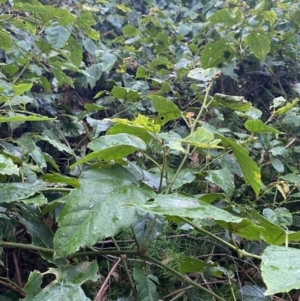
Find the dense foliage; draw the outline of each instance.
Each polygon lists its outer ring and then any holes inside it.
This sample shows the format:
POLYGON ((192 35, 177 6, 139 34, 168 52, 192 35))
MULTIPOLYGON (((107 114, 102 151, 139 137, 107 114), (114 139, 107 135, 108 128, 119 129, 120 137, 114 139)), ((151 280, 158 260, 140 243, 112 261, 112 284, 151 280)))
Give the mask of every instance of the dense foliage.
POLYGON ((300 251, 298 247, 300 240, 299 188, 300 180, 298 131, 300 127, 299 95, 300 6, 297 0, 225 1, 209 0, 100 0, 94 1, 0 0, 0 127, 0 299, 5 301, 88 300, 298 300, 300 284, 299 271, 300 251))

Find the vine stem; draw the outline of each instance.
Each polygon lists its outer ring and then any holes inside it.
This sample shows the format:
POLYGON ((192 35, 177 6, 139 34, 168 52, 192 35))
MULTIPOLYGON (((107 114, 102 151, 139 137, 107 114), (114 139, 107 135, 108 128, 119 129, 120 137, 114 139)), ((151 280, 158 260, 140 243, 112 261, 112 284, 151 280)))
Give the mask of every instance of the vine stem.
POLYGON ((184 282, 187 284, 191 285, 196 288, 212 296, 216 299, 220 301, 227 301, 221 297, 203 286, 200 284, 194 281, 187 276, 182 274, 168 266, 164 264, 158 260, 150 256, 145 254, 141 254, 140 256, 144 259, 152 262, 164 269, 167 270, 178 277, 179 278, 184 282))

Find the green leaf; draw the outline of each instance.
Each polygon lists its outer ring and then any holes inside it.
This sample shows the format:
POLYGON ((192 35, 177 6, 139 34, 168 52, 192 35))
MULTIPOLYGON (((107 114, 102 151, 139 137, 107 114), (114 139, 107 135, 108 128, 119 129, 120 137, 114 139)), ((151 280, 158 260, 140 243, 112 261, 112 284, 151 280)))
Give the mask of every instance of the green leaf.
POLYGON ((248 111, 252 106, 251 102, 247 102, 243 96, 233 96, 217 93, 214 96, 213 100, 226 107, 236 111, 248 111))
POLYGON ((137 149, 146 150, 146 144, 139 138, 135 136, 129 134, 123 133, 118 134, 102 136, 89 143, 88 147, 94 151, 89 154, 82 159, 78 161, 70 167, 72 168, 77 165, 82 164, 91 160, 95 159, 108 161, 120 159, 137 150, 137 149))
POLYGON ((122 99, 126 101, 133 102, 138 101, 140 98, 140 94, 136 91, 126 88, 118 87, 120 86, 116 86, 112 89, 111 93, 114 97, 118 99, 122 99))
POLYGON ((94 88, 96 84, 96 83, 100 78, 103 72, 103 70, 102 63, 96 63, 98 64, 94 64, 87 69, 86 71, 89 75, 89 77, 87 77, 87 83, 89 84, 91 88, 94 88))
POLYGON ((219 41, 212 43, 207 43, 204 47, 203 51, 201 53, 201 59, 202 65, 204 69, 211 68, 219 66, 218 65, 230 60, 233 52, 233 50, 230 44, 229 40, 224 38, 225 39, 220 39, 219 41))
POLYGON ((139 31, 140 30, 132 25, 127 24, 127 25, 124 26, 122 30, 124 36, 127 37, 133 37, 138 35, 139 31))
POLYGON ((83 29, 86 35, 92 39, 95 40, 99 40, 100 36, 100 33, 92 29, 92 26, 96 25, 92 15, 90 11, 86 10, 81 10, 81 15, 76 19, 76 23, 75 25, 81 30, 83 29))
POLYGON ((244 14, 242 10, 240 8, 236 7, 232 8, 234 9, 222 9, 217 11, 210 16, 209 15, 208 21, 209 19, 210 24, 214 25, 220 23, 224 23, 224 24, 226 27, 230 27, 237 24, 237 23, 242 21, 243 19, 244 14))
POLYGON ((220 187, 227 195, 232 196, 233 193, 235 189, 234 178, 233 174, 226 168, 219 170, 212 170, 208 172, 208 176, 205 177, 205 180, 206 179, 212 183, 220 187))
POLYGON ((60 142, 58 138, 52 131, 48 130, 44 130, 42 136, 36 136, 36 138, 42 141, 46 141, 57 149, 62 152, 65 152, 73 156, 75 155, 73 150, 68 146, 60 142))
POLYGON ((172 190, 175 190, 181 187, 186 184, 191 183, 196 179, 196 175, 189 171, 182 169, 184 170, 181 170, 176 178, 176 179, 173 185, 172 186, 172 190))
POLYGON ((220 138, 222 140, 222 144, 226 147, 231 147, 236 158, 239 164, 248 183, 250 184, 256 195, 258 195, 260 191, 261 187, 261 177, 260 170, 256 163, 249 157, 248 152, 247 150, 240 145, 235 142, 234 141, 217 134, 220 138))
POLYGON ((268 297, 264 296, 264 291, 266 290, 256 285, 245 285, 241 287, 238 292, 238 296, 240 296, 240 300, 247 301, 269 301, 272 300, 268 297))
POLYGON ((247 120, 244 125, 247 130, 254 133, 270 133, 281 134, 283 133, 274 128, 264 124, 261 120, 247 120))
POLYGON ((154 122, 156 121, 152 119, 143 115, 140 115, 140 114, 132 121, 125 119, 115 118, 111 119, 112 121, 123 125, 127 125, 132 126, 138 128, 140 128, 153 133, 158 133, 160 130, 160 126, 154 122))
POLYGON ((125 169, 115 165, 114 167, 88 171, 84 173, 80 179, 81 188, 76 188, 68 195, 63 198, 66 203, 59 217, 58 222, 59 228, 54 237, 54 245, 57 252, 57 256, 64 257, 76 251, 81 247, 87 246, 91 246, 106 237, 114 236, 124 229, 128 227, 138 219, 138 212, 132 207, 125 206, 130 199, 140 203, 146 202, 144 191, 136 186, 134 177, 125 169))
POLYGON ((37 182, 31 183, 21 183, 16 182, 8 183, 0 183, 0 187, 2 202, 11 202, 20 201, 34 195, 34 194, 46 189, 47 188, 43 181, 39 180, 35 181, 37 182))
POLYGON ((214 135, 208 130, 202 127, 199 127, 198 129, 191 134, 186 137, 186 138, 181 142, 191 144, 197 147, 202 148, 209 148, 207 149, 214 148, 221 148, 223 147, 216 145, 222 140, 218 139, 214 140, 214 135))
POLYGON ((15 174, 18 175, 19 173, 19 169, 17 165, 15 165, 11 159, 12 158, 6 157, 0 154, 0 174, 3 175, 11 175, 15 174))
POLYGON ((98 105, 94 103, 87 103, 83 105, 85 106, 84 107, 87 111, 92 112, 96 112, 106 110, 107 108, 103 106, 98 105))
POLYGON ((68 177, 64 175, 56 173, 51 173, 53 174, 46 174, 43 176, 43 180, 52 183, 56 183, 65 184, 74 187, 78 188, 80 185, 79 180, 75 178, 68 177))
POLYGON ((16 116, 6 117, 0 117, 0 123, 7 122, 18 122, 35 121, 43 121, 54 120, 54 118, 50 118, 45 116, 32 115, 26 116, 14 115, 16 116))
POLYGON ((300 250, 298 249, 291 248, 279 246, 268 246, 262 255, 261 267, 262 275, 264 281, 267 287, 267 291, 263 294, 267 295, 271 295, 279 293, 289 292, 293 289, 299 289, 300 287, 299 269, 300 259, 300 250))
POLYGON ((0 42, 1 48, 5 50, 5 51, 9 51, 12 45, 11 36, 8 34, 2 31, 0 31, 0 42))
POLYGON ((270 155, 270 161, 275 170, 280 173, 283 173, 285 168, 284 167, 283 163, 282 162, 279 158, 276 157, 271 154, 270 155))
POLYGON ((77 41, 76 39, 71 36, 70 36, 67 42, 63 48, 70 52, 69 53, 68 57, 69 57, 71 62, 77 67, 79 67, 81 63, 83 55, 82 47, 80 45, 77 41))
POLYGON ((214 77, 217 72, 218 71, 214 68, 202 69, 204 68, 196 68, 191 70, 190 70, 188 74, 186 75, 190 78, 201 81, 206 82, 211 81, 213 77, 214 77))
POLYGON ((263 238, 268 244, 279 245, 286 242, 291 241, 300 241, 300 232, 292 232, 288 231, 277 225, 269 221, 269 220, 258 213, 254 211, 251 211, 250 216, 255 219, 255 223, 260 226, 263 227, 262 236, 263 238))
POLYGON ((278 109, 274 112, 273 113, 274 116, 277 116, 282 115, 286 113, 292 109, 292 108, 296 106, 299 100, 298 98, 295 98, 293 101, 288 103, 284 106, 278 109))
POLYGON ((107 135, 113 135, 121 133, 126 133, 138 137, 144 141, 145 143, 149 143, 153 138, 148 132, 148 131, 143 128, 129 124, 125 124, 119 123, 110 128, 107 132, 107 135))
POLYGON ((130 205, 134 206, 144 211, 156 214, 165 215, 178 216, 192 218, 197 218, 202 219, 207 218, 229 222, 241 222, 242 218, 234 216, 228 212, 206 203, 206 202, 190 197, 184 196, 177 193, 166 195, 157 195, 150 201, 146 203, 134 202, 130 202, 130 205))
POLYGON ((266 56, 270 51, 271 40, 270 36, 266 31, 261 28, 255 28, 248 34, 244 40, 244 42, 248 45, 255 56, 262 62, 265 60, 266 56))
POLYGON ((178 265, 179 263, 179 272, 182 273, 196 273, 203 272, 204 269, 206 264, 205 263, 204 261, 197 259, 189 257, 185 257, 185 258, 179 260, 178 265))
POLYGON ((13 85, 12 88, 13 92, 14 91, 16 95, 21 95, 28 91, 32 88, 33 84, 31 83, 21 83, 17 85, 13 85))
POLYGON ((41 273, 37 271, 32 271, 29 276, 28 281, 24 287, 23 289, 26 294, 26 299, 25 297, 24 301, 31 301, 41 290, 42 281, 42 277, 41 273))
POLYGON ((137 288, 138 300, 141 301, 158 301, 159 297, 158 292, 157 294, 156 284, 159 284, 158 278, 151 274, 145 275, 143 271, 140 269, 134 268, 133 273, 133 277, 136 282, 137 282, 137 288))
POLYGON ((158 112, 158 116, 156 119, 156 123, 160 125, 164 125, 166 123, 171 120, 177 119, 177 118, 181 117, 181 112, 177 106, 171 101, 164 97, 156 95, 151 95, 148 97, 152 100, 154 109, 158 112))
POLYGON ((263 210, 263 214, 269 221, 282 227, 288 227, 292 225, 293 221, 293 217, 289 210, 287 208, 281 207, 283 208, 276 208, 275 210, 269 209, 271 208, 266 208, 263 210))
POLYGON ((101 58, 102 70, 103 72, 107 72, 108 71, 113 67, 117 60, 117 56, 113 54, 109 53, 105 53, 101 58))
POLYGON ((55 25, 57 26, 54 26, 46 28, 46 35, 47 41, 51 44, 53 48, 58 49, 62 48, 65 45, 69 38, 71 34, 71 32, 64 27, 59 25, 55 25))
POLYGON ((54 75, 60 85, 67 84, 74 88, 73 81, 70 77, 69 77, 62 71, 62 67, 60 63, 58 62, 53 62, 50 64, 50 68, 54 75))
POLYGON ((24 300, 37 301, 57 300, 72 301, 90 301, 90 299, 85 296, 84 292, 79 285, 88 280, 94 281, 94 282, 98 280, 98 274, 97 276, 98 266, 95 261, 89 262, 82 261, 78 265, 74 266, 70 266, 58 268, 49 268, 49 270, 42 274, 54 274, 56 277, 56 279, 40 291, 37 287, 34 287, 34 285, 39 285, 41 281, 41 276, 35 272, 34 278, 33 276, 27 288, 30 298, 24 300))

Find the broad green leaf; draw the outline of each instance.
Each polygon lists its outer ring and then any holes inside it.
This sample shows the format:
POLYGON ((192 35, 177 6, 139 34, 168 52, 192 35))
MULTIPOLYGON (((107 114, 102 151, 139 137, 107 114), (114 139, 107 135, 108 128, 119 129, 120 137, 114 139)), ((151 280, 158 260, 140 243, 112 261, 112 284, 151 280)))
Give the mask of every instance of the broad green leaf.
POLYGON ((36 271, 31 272, 29 276, 28 281, 25 285, 23 289, 26 294, 26 298, 22 300, 27 301, 31 301, 41 290, 42 280, 42 276, 40 272, 35 270, 36 271))
POLYGON ((117 60, 117 56, 113 54, 109 53, 105 53, 101 58, 102 70, 102 72, 106 72, 110 70, 113 67, 117 60))
POLYGON ((89 37, 94 40, 98 40, 100 37, 100 36, 99 32, 92 29, 92 25, 93 27, 95 24, 95 22, 90 11, 84 10, 83 11, 82 9, 81 14, 76 20, 76 25, 80 30, 84 30, 85 34, 89 37))
POLYGON ((164 217, 158 217, 152 214, 145 213, 143 216, 132 225, 136 237, 139 244, 140 245, 146 248, 152 243, 155 238, 164 232, 165 222, 164 217), (155 222, 155 224, 153 227, 153 222, 155 222))
POLYGON ((64 47, 64 49, 68 50, 69 52, 69 57, 72 63, 77 67, 79 67, 81 63, 83 55, 82 47, 81 46, 76 39, 71 36, 70 36, 64 47))
POLYGON ((47 41, 51 44, 53 48, 58 49, 62 48, 65 45, 69 38, 71 34, 71 32, 64 27, 59 25, 55 25, 57 26, 54 26, 46 28, 46 35, 47 41))
POLYGON ((133 102, 138 101, 140 98, 140 94, 136 91, 130 89, 117 86, 116 86, 112 89, 111 93, 114 97, 118 99, 122 99, 126 101, 133 102))
POLYGON ((137 288, 138 300, 141 301, 158 301, 159 297, 158 292, 157 294, 156 284, 158 285, 159 283, 158 278, 151 274, 145 275, 145 273, 140 269, 134 268, 133 273, 133 277, 136 282, 137 282, 137 288))
POLYGON ((80 187, 79 179, 68 177, 64 175, 56 173, 51 173, 53 174, 46 174, 43 176, 43 180, 52 183, 59 183, 68 185, 76 188, 80 187))
POLYGON ((206 264, 204 261, 197 259, 189 257, 185 257, 185 258, 179 260, 178 265, 179 263, 179 272, 182 273, 196 273, 203 272, 204 269, 206 264))
POLYGON ((17 205, 21 215, 18 216, 18 221, 25 227, 27 231, 30 235, 32 240, 32 244, 45 248, 53 248, 53 233, 48 226, 40 222, 43 218, 40 211, 39 207, 35 204, 30 205, 26 204, 26 205, 21 203, 17 205))
POLYGON ((216 145, 222 140, 218 139, 214 140, 214 136, 211 132, 206 129, 202 127, 199 127, 198 129, 191 134, 186 137, 186 138, 181 142, 191 144, 197 147, 202 148, 209 148, 207 149, 214 148, 219 148, 221 149, 223 147, 216 145))
POLYGON ((271 41, 270 35, 266 31, 261 28, 255 28, 248 34, 244 40, 244 41, 250 48, 253 54, 262 62, 265 60, 266 56, 270 51, 270 47, 271 41))
POLYGON ((27 290, 31 299, 26 299, 24 300, 37 301, 59 300, 70 301, 90 301, 90 299, 86 297, 84 292, 80 286, 84 282, 88 280, 96 282, 98 279, 97 270, 98 272, 98 266, 96 262, 89 262, 82 261, 78 265, 74 266, 70 266, 58 268, 49 268, 49 270, 42 274, 52 274, 56 275, 56 279, 44 288, 41 290, 33 286, 39 284, 41 280, 41 276, 36 271, 34 277, 30 277, 32 278, 27 286, 27 290))
POLYGON ((19 174, 19 170, 18 166, 14 164, 11 158, 3 156, 4 155, 0 154, 0 174, 3 175, 11 175, 15 174, 17 175, 19 174))
POLYGON ((128 227, 137 220, 139 216, 137 211, 133 207, 124 206, 131 200, 138 203, 146 202, 146 198, 142 189, 137 187, 135 178, 125 169, 115 165, 114 167, 88 171, 84 173, 80 179, 81 188, 76 188, 68 195, 63 198, 66 203, 59 217, 58 222, 59 227, 54 238, 54 245, 57 252, 57 257, 64 257, 76 251, 81 247, 87 246, 91 246, 106 237, 114 236, 124 229, 128 227))
POLYGON ((139 114, 133 121, 126 119, 115 118, 111 119, 114 122, 125 125, 129 125, 131 126, 140 128, 150 132, 157 133, 160 131, 160 126, 154 122, 156 121, 154 120, 149 118, 149 117, 142 115, 139 114))
POLYGON ((298 175, 294 173, 290 173, 285 175, 280 176, 280 178, 288 182, 295 183, 293 184, 300 185, 300 175, 298 175))
POLYGON ((87 111, 92 112, 96 112, 106 110, 107 108, 103 106, 98 105, 94 103, 87 103, 83 105, 85 106, 84 107, 87 111))
POLYGON ((213 170, 209 171, 207 176, 205 178, 210 182, 220 187, 227 195, 232 196, 233 193, 235 189, 234 178, 233 174, 226 168, 219 170, 213 170))
POLYGON ((139 31, 140 30, 132 25, 127 24, 127 25, 124 26, 122 30, 124 36, 127 37, 133 37, 138 35, 139 31))
POLYGON ((17 85, 13 85, 12 88, 13 92, 14 91, 17 96, 18 94, 18 96, 23 94, 31 89, 33 84, 31 83, 21 83, 17 85))
POLYGON ((62 71, 62 67, 60 63, 58 62, 53 62, 50 64, 50 68, 54 75, 60 85, 67 84, 74 88, 73 81, 73 80, 62 71))
POLYGON ((11 202, 20 201, 34 195, 34 194, 46 189, 47 188, 43 181, 39 180, 35 181, 37 182, 31 183, 16 182, 8 183, 0 183, 0 187, 1 195, 2 202, 11 202))
POLYGON ((291 241, 296 241, 296 242, 300 241, 300 231, 296 232, 293 232, 286 230, 279 226, 269 221, 269 220, 258 213, 254 211, 253 210, 250 214, 252 218, 254 218, 256 224, 259 226, 263 227, 262 234, 263 239, 269 244, 278 245, 291 241))
POLYGON ((232 56, 233 52, 233 50, 228 39, 222 38, 222 39, 216 42, 212 43, 207 43, 204 47, 203 51, 201 53, 201 59, 202 65, 204 69, 211 68, 219 66, 218 65, 230 60, 232 56))
POLYGON ((251 102, 247 102, 243 96, 233 96, 217 93, 214 96, 213 100, 218 102, 221 105, 236 111, 248 111, 252 106, 251 102))
POLYGON ((274 112, 273 113, 274 116, 282 115, 289 111, 294 107, 296 106, 299 100, 298 98, 295 98, 293 101, 288 103, 282 107, 278 109, 274 112))
POLYGON ((299 289, 300 287, 299 269, 300 259, 300 250, 293 248, 278 246, 268 246, 262 255, 261 267, 262 275, 264 281, 267 287, 267 291, 263 294, 267 295, 271 295, 279 293, 289 292, 293 289, 299 289))
POLYGON ((212 219, 214 220, 223 227, 235 234, 248 239, 256 240, 260 240, 261 236, 261 232, 263 229, 260 225, 256 225, 247 218, 242 218, 235 216, 228 212, 205 202, 204 201, 174 193, 175 194, 163 195, 157 195, 152 199, 145 203, 141 203, 131 202, 129 205, 150 213, 161 215, 175 216, 199 219, 212 219))
POLYGON ((137 137, 129 134, 123 133, 118 134, 102 136, 94 140, 88 144, 88 147, 94 151, 87 155, 82 159, 78 161, 70 167, 72 168, 77 165, 82 164, 91 160, 95 159, 108 161, 121 159, 122 158, 137 150, 137 149, 146 150, 146 145, 144 141, 137 137))
POLYGON ((232 9, 222 9, 217 11, 208 18, 209 22, 213 25, 215 24, 222 23, 227 27, 229 27, 235 25, 243 20, 244 13, 243 12, 240 8, 236 7, 232 9))
POLYGON ((54 118, 50 118, 45 116, 31 115, 26 116, 14 115, 16 116, 6 117, 0 117, 0 123, 7 122, 18 122, 35 121, 45 121, 54 120, 54 118))
POLYGON ((168 69, 172 67, 172 64, 168 58, 164 56, 159 56, 155 58, 150 62, 148 64, 151 69, 154 69, 158 67, 161 68, 168 69))
POLYGON ((180 151, 182 153, 186 153, 186 151, 184 147, 182 146, 183 140, 181 136, 175 132, 171 131, 170 131, 166 133, 159 133, 158 136, 163 142, 164 140, 164 145, 170 150, 180 151))
POLYGON ((271 154, 270 155, 270 161, 275 170, 280 173, 283 173, 285 168, 284 167, 283 163, 282 162, 279 158, 276 157, 271 154))
POLYGON ((56 268, 49 268, 49 271, 44 274, 53 274, 56 276, 57 280, 63 283, 82 285, 85 282, 89 280, 93 281, 97 281, 99 277, 97 274, 98 272, 98 265, 96 261, 89 262, 85 261, 83 261, 78 264, 79 265, 56 268))
POLYGON ((215 222, 232 233, 240 237, 242 237, 251 240, 255 240, 260 241, 261 239, 261 234, 264 229, 261 225, 258 225, 252 221, 247 218, 245 218, 240 221, 236 222, 232 221, 233 222, 225 222, 221 220, 215 222))
MULTIPOLYGON (((107 131, 107 135, 113 135, 121 133, 126 133, 138 137, 144 141, 145 143, 149 143, 153 137, 149 134, 147 130, 141 127, 129 124, 117 123, 119 124, 116 124, 107 131)), ((115 119, 111 120, 114 121, 114 120, 115 119)))
POLYGON ((217 134, 220 138, 222 140, 222 144, 226 147, 231 147, 236 158, 239 164, 248 183, 250 184, 256 195, 258 195, 260 191, 261 187, 261 177, 260 170, 256 163, 249 157, 248 152, 247 150, 240 145, 235 142, 234 141, 217 134))
POLYGON ((196 69, 192 69, 187 75, 189 77, 193 79, 206 82, 211 81, 213 77, 217 74, 217 70, 214 68, 202 69, 204 68, 194 68, 196 69))
POLYGON ((27 11, 32 13, 43 14, 47 14, 49 10, 49 7, 42 5, 41 4, 37 2, 33 5, 29 3, 19 3, 21 2, 14 4, 14 9, 18 10, 27 11))
POLYGON ((244 125, 247 130, 254 133, 269 133, 282 134, 282 132, 281 132, 276 129, 265 124, 260 120, 247 120, 244 125))
POLYGON ((207 218, 229 222, 241 222, 242 218, 233 216, 233 215, 226 211, 211 205, 203 201, 190 197, 178 194, 179 193, 175 193, 167 195, 157 195, 151 200, 146 203, 136 202, 130 202, 130 205, 134 206, 144 211, 156 214, 165 215, 204 219, 207 218))
POLYGON ((74 155, 74 151, 68 146, 60 142, 58 138, 52 131, 48 130, 44 130, 42 136, 36 136, 37 139, 44 141, 46 141, 60 151, 65 152, 73 156, 74 155))
POLYGON ((94 64, 87 69, 86 71, 89 75, 89 77, 87 77, 87 82, 90 86, 93 89, 96 84, 96 83, 100 78, 103 72, 103 68, 102 63, 96 63, 98 64, 94 64))
POLYGON ((171 101, 164 97, 156 95, 151 95, 148 97, 152 100, 154 109, 158 112, 158 116, 156 119, 156 123, 160 125, 164 125, 166 123, 171 120, 177 119, 177 118, 181 117, 181 112, 177 106, 171 101))
MULTIPOLYGON (((89 117, 87 117, 86 120, 89 125, 93 128, 93 138, 95 138, 99 137, 101 132, 104 132, 108 130, 114 124, 108 119, 100 120, 89 117)), ((117 133, 121 133, 123 131, 121 131, 117 133)), ((112 133, 110 134, 114 134, 116 133, 112 133)))
POLYGON ((1 45, 0 47, 6 51, 10 51, 8 50, 10 49, 12 45, 11 36, 5 32, 1 31, 0 32, 0 45, 1 45))
POLYGON ((182 169, 184 170, 181 170, 176 178, 176 179, 173 185, 172 186, 172 190, 175 190, 181 187, 186 184, 191 183, 196 179, 196 175, 189 171, 182 169))
POLYGON ((275 210, 269 209, 271 208, 266 208, 263 210, 263 214, 269 221, 282 227, 288 227, 292 225, 293 221, 293 217, 289 210, 287 208, 281 207, 283 208, 276 208, 275 210))
POLYGON ((41 206, 47 204, 48 202, 47 198, 42 194, 38 194, 36 195, 35 195, 31 197, 24 199, 20 200, 25 204, 34 204, 38 206, 41 206))
POLYGON ((245 285, 241 287, 238 292, 238 296, 240 297, 240 300, 247 301, 271 301, 270 297, 265 296, 264 293, 265 289, 262 288, 256 285, 245 285))

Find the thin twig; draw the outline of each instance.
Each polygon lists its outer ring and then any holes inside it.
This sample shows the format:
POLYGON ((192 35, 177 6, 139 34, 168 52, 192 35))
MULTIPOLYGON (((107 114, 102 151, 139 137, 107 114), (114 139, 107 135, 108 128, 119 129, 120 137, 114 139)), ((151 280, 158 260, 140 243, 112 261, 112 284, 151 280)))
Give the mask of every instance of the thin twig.
POLYGON ((121 260, 121 258, 119 258, 110 271, 102 285, 98 293, 95 298, 95 301, 102 301, 106 290, 107 290, 108 286, 108 282, 112 274, 116 269, 121 260))

